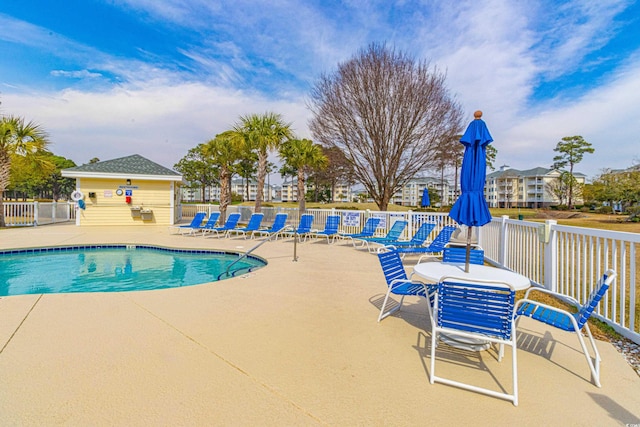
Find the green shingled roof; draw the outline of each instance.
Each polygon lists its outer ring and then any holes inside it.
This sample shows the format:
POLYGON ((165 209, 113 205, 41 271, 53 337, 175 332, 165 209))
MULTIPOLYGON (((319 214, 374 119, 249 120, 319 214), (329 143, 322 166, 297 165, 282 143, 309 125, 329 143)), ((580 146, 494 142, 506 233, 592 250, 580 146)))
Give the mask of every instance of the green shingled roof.
POLYGON ((77 172, 83 172, 107 174, 151 175, 162 176, 180 176, 180 174, 174 171, 149 160, 139 155, 135 154, 130 156, 88 164, 66 169, 64 171, 77 172))

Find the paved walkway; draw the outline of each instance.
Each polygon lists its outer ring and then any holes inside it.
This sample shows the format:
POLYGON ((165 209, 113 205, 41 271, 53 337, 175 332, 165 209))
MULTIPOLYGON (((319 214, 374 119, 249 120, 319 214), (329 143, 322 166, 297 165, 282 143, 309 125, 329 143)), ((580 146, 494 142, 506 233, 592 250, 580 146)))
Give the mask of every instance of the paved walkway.
MULTIPOLYGON (((0 425, 120 425, 125 426, 148 425, 341 425, 621 425, 640 422, 640 378, 609 343, 598 342, 602 357, 602 389, 592 385, 575 336, 542 328, 527 318, 521 322, 518 354, 520 401, 518 408, 508 402, 428 381, 430 332, 424 302, 412 299, 401 313, 377 323, 378 308, 386 290, 376 257, 346 245, 309 242, 297 245, 298 262, 293 262, 293 243, 289 240, 266 243, 256 251, 269 265, 244 277, 178 289, 122 293, 24 295, 0 298, 0 425)), ((247 250, 255 242, 238 239, 208 239, 170 235, 165 227, 88 228, 71 225, 56 225, 33 228, 0 230, 0 248, 91 243, 146 243, 166 246, 247 250)), ((453 363, 439 363, 439 371, 492 387, 510 387, 510 359, 497 363, 494 352, 464 353, 443 346, 441 356, 453 363)))

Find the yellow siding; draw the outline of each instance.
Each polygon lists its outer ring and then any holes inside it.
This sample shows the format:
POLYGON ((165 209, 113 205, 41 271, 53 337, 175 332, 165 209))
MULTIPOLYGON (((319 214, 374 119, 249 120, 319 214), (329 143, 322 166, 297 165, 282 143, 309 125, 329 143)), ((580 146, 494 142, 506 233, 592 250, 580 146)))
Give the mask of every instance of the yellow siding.
POLYGON ((171 206, 173 195, 170 181, 147 181, 132 179, 131 185, 126 185, 122 179, 105 179, 83 178, 78 180, 81 192, 83 193, 86 206, 86 210, 77 210, 80 217, 80 225, 84 226, 99 225, 139 225, 144 224, 169 225, 173 214, 171 206), (143 209, 152 209, 152 218, 148 220, 133 216, 131 206, 138 206, 143 209), (130 205, 125 202, 125 189, 130 189, 132 193, 132 201, 130 205), (115 193, 120 187, 123 191, 123 195, 119 196, 115 193), (95 197, 89 197, 90 193, 95 193, 95 197))

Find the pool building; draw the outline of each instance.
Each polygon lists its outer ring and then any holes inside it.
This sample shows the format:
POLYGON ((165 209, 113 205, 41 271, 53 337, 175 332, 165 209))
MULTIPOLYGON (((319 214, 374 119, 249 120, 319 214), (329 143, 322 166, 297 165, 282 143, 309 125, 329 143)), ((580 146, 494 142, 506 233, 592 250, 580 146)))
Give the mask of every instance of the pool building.
POLYGON ((179 192, 183 181, 182 175, 136 154, 130 156, 88 164, 62 170, 62 177, 76 178, 76 189, 71 196, 76 203, 76 225, 81 226, 106 225, 173 225, 179 220, 181 209, 179 192))

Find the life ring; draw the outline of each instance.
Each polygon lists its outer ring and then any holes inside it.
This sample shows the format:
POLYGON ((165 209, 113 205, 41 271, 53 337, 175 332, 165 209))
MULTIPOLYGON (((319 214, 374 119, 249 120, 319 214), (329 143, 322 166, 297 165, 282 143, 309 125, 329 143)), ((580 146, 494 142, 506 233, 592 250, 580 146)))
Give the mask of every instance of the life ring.
POLYGON ((81 191, 77 190, 76 190, 71 193, 71 199, 76 202, 84 198, 84 195, 81 191))

